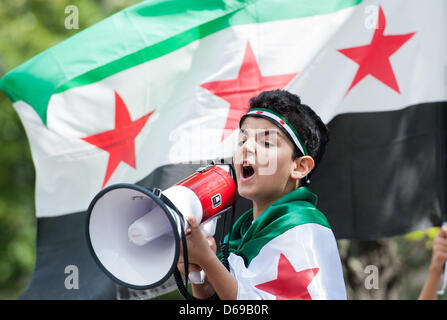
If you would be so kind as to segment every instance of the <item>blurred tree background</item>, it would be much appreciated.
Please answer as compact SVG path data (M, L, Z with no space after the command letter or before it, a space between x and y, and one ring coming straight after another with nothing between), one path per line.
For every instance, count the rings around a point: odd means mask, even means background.
M18 116L5 94L0 90L0 299L16 299L28 284L34 267L35 255L36 222L34 208L34 193L35 173L28 142L24 129ZM23 63L39 53L132 4L139 2L138 0L0 0L0 77L15 67ZM79 29L65 29L65 20L67 16L64 9L69 5L75 5L79 11Z
M25 132L18 116L4 93L0 91L0 299L16 299L29 283L33 270L35 259L36 220L34 210L34 191L35 173L28 142ZM431 256L431 244L438 229L434 228L429 230L416 232L409 235L374 241L342 240L338 241L349 299L416 299L421 289L426 277ZM10 70L26 61L39 53L118 11L140 1L134 0L1 0L0 9L0 77ZM365 280L368 275L365 271L367 265L376 265L379 270L379 289L365 289ZM64 9L70 5L75 5L79 11L79 29L66 29L64 24L67 16ZM178 292L161 297L168 299L179 298Z

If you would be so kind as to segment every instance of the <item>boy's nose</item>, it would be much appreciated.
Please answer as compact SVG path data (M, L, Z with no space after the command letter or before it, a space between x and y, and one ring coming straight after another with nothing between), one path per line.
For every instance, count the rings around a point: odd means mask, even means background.
M255 154L255 146L256 144L253 138L250 138L244 143L243 148L243 155L245 159L248 155L253 154L251 155Z

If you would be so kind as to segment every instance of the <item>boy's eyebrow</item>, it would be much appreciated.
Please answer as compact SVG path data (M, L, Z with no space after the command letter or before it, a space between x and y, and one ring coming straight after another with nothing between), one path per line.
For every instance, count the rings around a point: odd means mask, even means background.
M260 131L261 132L257 132L257 136L260 137L266 137L270 135L270 133L276 134L278 136L282 136L282 132L278 131L280 130L272 129L263 129L265 130L260 129L256 129L256 131ZM248 130L241 128L240 129L240 134L247 135L248 135Z
M266 130L265 130L259 133L258 134L259 137L264 137L262 136L266 137L270 135L270 133L276 134L277 136L281 136L282 133L279 132L279 130L273 129L268 129Z

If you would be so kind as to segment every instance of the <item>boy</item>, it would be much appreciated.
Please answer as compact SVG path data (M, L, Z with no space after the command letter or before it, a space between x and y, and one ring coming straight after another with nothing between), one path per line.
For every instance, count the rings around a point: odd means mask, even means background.
M235 222L229 238L230 254L228 259L230 270L229 272L216 255L214 239L206 237L193 218L188 220L190 228L187 232L189 266L191 271L205 270L206 280L204 284L193 284L193 295L199 298L206 298L216 293L220 299L346 299L346 295L341 264L335 239L324 215L315 208L317 197L307 188L308 178L321 159L328 139L327 128L321 120L308 106L301 104L299 97L284 90L265 91L257 97L251 99L249 112L241 118L238 144L233 159L238 182L238 194L253 201L253 208L246 212ZM178 267L183 271L183 260L179 259Z

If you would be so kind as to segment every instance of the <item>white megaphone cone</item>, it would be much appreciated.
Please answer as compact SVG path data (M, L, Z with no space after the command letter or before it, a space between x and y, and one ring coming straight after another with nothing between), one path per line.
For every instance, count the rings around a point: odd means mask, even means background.
M140 186L131 184L118 184L110 186L101 191L92 201L87 212L87 242L91 253L97 264L111 279L120 284L135 289L147 289L156 287L166 281L176 269L179 256L181 235L187 227L187 217L194 216L208 234L214 234L217 219L212 219L232 207L236 199L236 185L228 171L230 167L213 165L198 170L197 172L162 192L158 189L149 190ZM202 282L204 277L203 273L190 273L191 282Z

